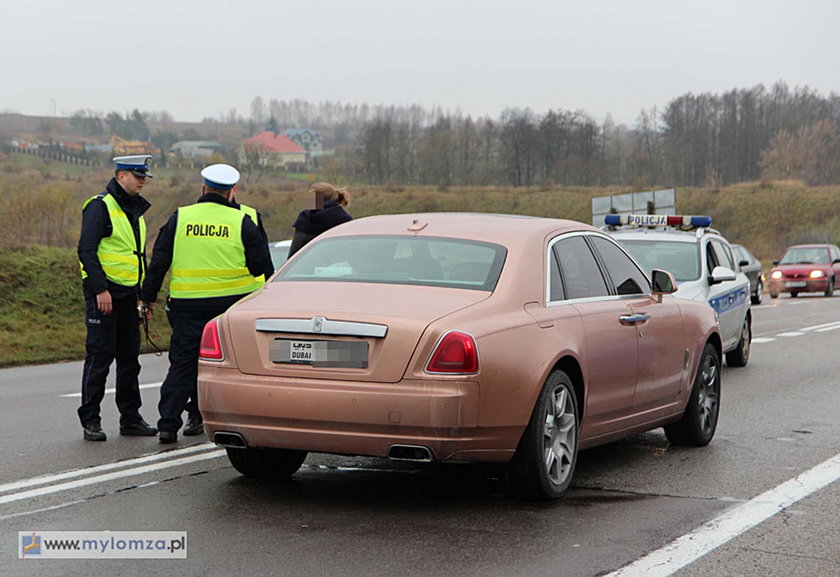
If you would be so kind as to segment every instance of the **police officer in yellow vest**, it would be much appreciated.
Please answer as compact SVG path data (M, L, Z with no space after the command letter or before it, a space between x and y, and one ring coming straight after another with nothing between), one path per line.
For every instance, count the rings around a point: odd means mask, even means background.
M186 410L189 418L184 435L197 435L203 432L201 416L195 401L200 341L205 324L261 285L256 277L273 271L268 245L251 216L231 202L238 189L239 172L227 164L215 164L201 171L204 181L201 198L195 204L179 208L160 230L153 251L148 273L141 290L141 299L149 308L153 307L167 270L172 269L168 307L168 315L173 330L169 352L170 368L161 388L159 430L161 443L174 443L182 423L182 413Z
M104 396L107 377L111 363L116 359L116 403L120 413L120 434L132 436L154 436L158 430L145 423L139 412L141 401L138 379L140 368L138 358L140 347L140 333L137 304L145 270L146 229L143 215L151 205L140 193L147 179L152 178L148 170L149 155L114 157L116 165L115 176L108 183L104 192L88 200L83 207L81 232L77 251L81 267L86 313L86 355L82 379L82 400L78 412L84 439L91 441L106 441L106 435L101 427L100 406Z
M239 203L236 199L232 198L231 203L233 206L244 212L256 223L261 236L268 247L268 237L263 225L261 215L255 208ZM274 270L270 270L256 277L257 284L260 286L264 285L266 279L273 274Z

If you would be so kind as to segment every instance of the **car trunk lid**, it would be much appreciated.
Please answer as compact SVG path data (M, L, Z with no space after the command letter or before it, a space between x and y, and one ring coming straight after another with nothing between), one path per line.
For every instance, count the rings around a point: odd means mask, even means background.
M269 284L263 291L238 304L226 314L238 368L245 374L268 376L385 382L396 382L401 378L426 327L435 320L488 298L490 292L436 287L362 283L309 282L282 282Z

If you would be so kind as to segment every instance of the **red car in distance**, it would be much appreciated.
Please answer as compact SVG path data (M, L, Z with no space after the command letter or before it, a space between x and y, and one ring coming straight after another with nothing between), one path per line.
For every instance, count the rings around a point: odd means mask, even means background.
M768 288L771 298L777 298L780 293L789 293L791 297L796 297L799 293L812 292L822 293L827 297L831 297L840 279L840 248L832 244L807 244L788 247L780 260L773 261L774 267L770 270Z

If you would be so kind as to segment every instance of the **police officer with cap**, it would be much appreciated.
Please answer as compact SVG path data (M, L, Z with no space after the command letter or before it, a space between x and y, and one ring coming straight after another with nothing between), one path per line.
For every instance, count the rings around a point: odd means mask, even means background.
M186 410L189 418L184 435L197 435L203 433L203 425L197 401L198 358L201 338L205 324L222 313L238 300L261 286L256 277L274 270L267 243L254 221L246 211L240 210L233 200L238 189L239 171L226 164L214 164L201 171L204 180L202 195L195 204L179 208L159 231L146 278L141 290L141 300L149 309L153 308L167 271L172 270L167 312L173 330L169 353L170 367L161 388L158 428L160 443L175 443L182 424L182 413Z
M146 423L140 415L141 399L138 380L139 372L140 332L137 303L146 268L145 256L146 228L143 215L151 204L140 195L146 180L153 177L148 171L149 155L115 157L115 175L108 183L104 192L91 198L83 205L82 226L77 252L81 267L86 314L86 352L82 380L82 400L78 412L84 439L91 441L105 441L107 437L101 426L100 408L111 363L116 359L116 403L120 413L120 434L131 436L154 436L158 430Z

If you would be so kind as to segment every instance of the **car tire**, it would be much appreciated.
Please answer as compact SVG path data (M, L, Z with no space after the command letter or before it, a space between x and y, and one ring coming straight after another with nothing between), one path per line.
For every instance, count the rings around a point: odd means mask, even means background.
M798 296L798 292L791 292L790 294L790 298L796 298Z
M242 475L253 478L275 480L285 480L289 478L300 468L307 456L307 451L268 448L226 448L227 455L233 467Z
M741 333L740 339L736 348L726 353L726 361L728 366L733 367L745 367L748 363L750 354L751 338L751 326L749 314L744 320Z
M559 498L570 486L577 460L580 420L577 398L573 384L565 372L557 370L551 373L541 391L530 419L513 457L505 469L505 479L510 491L517 497L530 500L546 500Z
M666 437L673 445L705 446L712 440L717 426L720 404L721 365L717 351L712 344L707 343L704 348L695 377L690 397L681 420L664 427Z
M776 293L771 291L769 294L770 294L771 299L775 299L779 297L779 293Z
M761 303L763 299L763 283L759 280L756 286L755 293L751 297L751 303L757 305Z
M834 292L834 285L835 281L833 277L829 279L829 283L827 288L825 291L824 296L827 297L832 297Z

